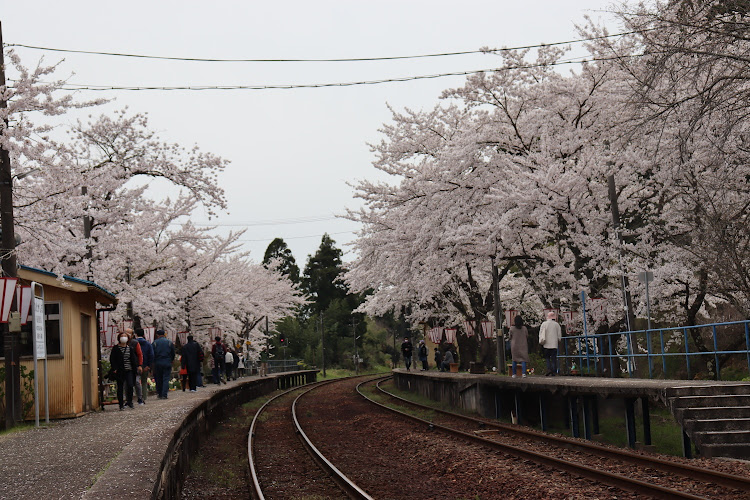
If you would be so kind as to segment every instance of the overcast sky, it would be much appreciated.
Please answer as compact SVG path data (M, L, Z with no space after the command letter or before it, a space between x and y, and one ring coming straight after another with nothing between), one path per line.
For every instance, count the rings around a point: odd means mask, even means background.
M366 58L455 52L572 40L578 37L575 27L587 14L618 31L606 11L610 0L508 0L280 1L226 1L158 0L129 2L0 0L0 15L5 43L65 49L192 58L237 59L311 59ZM377 178L368 144L381 141L378 129L391 118L387 107L421 109L434 107L443 89L461 86L465 78L456 76L405 82L342 87L264 90L85 91L82 95L115 98L96 114L126 107L133 112L149 112L151 127L167 140L211 152L232 162L220 179L230 207L215 220L224 230L248 228L242 240L254 260L259 261L273 237L283 237L302 268L326 231L345 252L357 225L334 216L359 205L347 183L364 178ZM496 68L498 56L476 55L370 62L317 62L235 63L170 61L54 52L16 48L26 66L34 66L42 56L47 64L64 59L59 72L72 83L111 86L178 86L322 84L387 79ZM209 222L202 212L193 218L196 223Z

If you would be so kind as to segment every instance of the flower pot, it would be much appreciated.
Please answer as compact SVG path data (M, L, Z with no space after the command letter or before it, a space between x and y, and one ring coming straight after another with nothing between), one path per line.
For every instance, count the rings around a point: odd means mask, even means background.
M458 363L451 363L449 364L450 372L453 373L457 373L458 371Z

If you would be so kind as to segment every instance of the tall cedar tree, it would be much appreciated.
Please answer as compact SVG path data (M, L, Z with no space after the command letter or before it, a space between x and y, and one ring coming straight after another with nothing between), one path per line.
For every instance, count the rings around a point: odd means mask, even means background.
M275 238L269 245L266 250L264 255L263 262L264 267L268 267L268 264L274 259L279 259L281 262L277 269L284 275L288 277L293 283L300 284L300 270L292 253L285 241L281 238Z
M305 267L301 285L302 291L309 295L312 302L308 307L308 315L326 310L335 299L344 299L348 294L348 287L340 280L340 276L345 272L342 262L342 251L334 246L335 242L328 234L323 234L321 244L314 256L309 256Z

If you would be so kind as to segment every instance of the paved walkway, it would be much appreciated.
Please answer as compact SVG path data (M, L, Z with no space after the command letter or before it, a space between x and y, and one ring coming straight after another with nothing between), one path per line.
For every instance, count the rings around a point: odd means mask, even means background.
M121 498L148 498L157 479L159 468L171 439L186 414L217 391L219 386L211 384L194 392L170 391L168 400L158 400L155 395L148 398L147 404L120 411L116 405L107 405L103 412L92 413L76 419L52 421L49 426L14 432L0 436L0 498L28 499ZM139 488L125 487L133 484L133 476L143 477ZM258 377L244 377L221 388L256 379Z

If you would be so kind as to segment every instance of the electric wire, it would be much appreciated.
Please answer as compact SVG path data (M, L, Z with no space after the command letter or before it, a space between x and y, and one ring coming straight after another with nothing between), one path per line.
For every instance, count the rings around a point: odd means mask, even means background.
M658 28L651 28L647 29L614 33L570 40L500 48L412 55L371 57L339 58L291 58L287 59L275 58L262 59L242 58L235 59L231 58L207 58L166 56L85 50L69 49L38 46L18 43L4 44L5 47L18 47L35 50L94 55L191 62L244 63L248 62L257 63L266 63L333 62L362 62L385 61L457 56L475 54L495 54L512 51L581 43L642 33L653 30Z
M583 57L547 63L540 63L475 70L412 76L373 80L346 82L338 82L303 84L264 85L220 85L198 86L125 86L81 84L63 84L59 89L73 91L203 91L218 90L222 91L229 90L280 90L335 87L346 87L404 82L428 79L435 79L454 76L465 76L486 73L496 73L515 70L563 66L567 65L609 61L643 56L645 54L632 54L634 55L591 58Z

